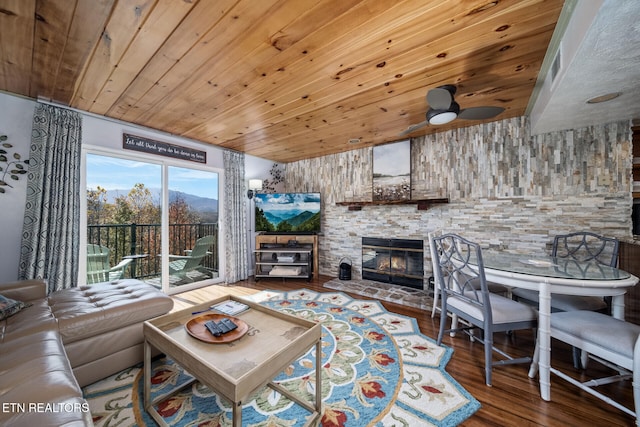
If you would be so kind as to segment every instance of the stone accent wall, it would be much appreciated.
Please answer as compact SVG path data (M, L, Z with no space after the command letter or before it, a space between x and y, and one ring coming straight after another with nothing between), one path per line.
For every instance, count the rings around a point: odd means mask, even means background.
M286 191L320 191L323 199L322 234L319 239L320 274L337 276L339 260L344 257L352 259L354 279L359 277L361 269L361 236L424 239L428 249L427 233L439 229L456 232L488 248L519 252L546 251L554 234L586 229L624 240L631 240L632 177L631 122L622 122L532 136L527 118L522 117L425 136L411 140L412 198L448 197L451 203L436 205L426 211L418 211L415 205L385 206L366 206L360 211L348 211L346 207L334 205L341 201L370 201L372 184L372 147L287 164L285 174ZM425 279L431 275L431 260L427 250L425 257Z

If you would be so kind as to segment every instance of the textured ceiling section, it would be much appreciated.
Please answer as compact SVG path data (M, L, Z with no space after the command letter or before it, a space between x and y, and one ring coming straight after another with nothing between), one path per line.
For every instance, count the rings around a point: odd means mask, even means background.
M640 2L635 0L608 0L603 2L578 2L578 6L582 8L575 11L559 46L561 65L558 82L547 82L550 92L548 101L537 106L532 115L533 131L538 134L562 129L583 127L595 123L603 123L640 118ZM621 93L618 98L599 104L588 104L587 100L612 93Z

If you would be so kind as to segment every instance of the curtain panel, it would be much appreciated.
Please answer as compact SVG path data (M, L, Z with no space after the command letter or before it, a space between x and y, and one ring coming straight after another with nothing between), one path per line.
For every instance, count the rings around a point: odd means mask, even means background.
M248 278L248 252L246 222L246 199L244 179L245 174L244 167L244 154L236 152L225 150L223 154L224 164L224 201L223 205L224 215L225 261L225 283L232 283Z
M71 287L77 286L79 251L81 147L82 118L79 113L44 104L37 104L34 113L28 172L27 193L22 239L19 272L21 279L47 279L49 292Z

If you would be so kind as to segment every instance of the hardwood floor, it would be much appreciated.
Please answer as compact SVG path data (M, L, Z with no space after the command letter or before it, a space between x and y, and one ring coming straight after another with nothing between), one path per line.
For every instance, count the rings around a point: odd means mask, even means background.
M456 338L447 337L443 343L455 350L445 370L483 405L463 426L634 426L634 418L590 395L553 375L551 379L552 401L547 403L540 398L537 379L528 379L528 364L510 365L493 368L493 387L486 386L484 379L484 357L482 344L470 342L465 336L458 334ZM236 295L249 295L264 289L281 290L294 290L304 288L319 292L336 292L321 286L332 277L322 276L309 282L302 280L264 279L257 282L251 279L226 286L212 286L174 295L175 311L228 293ZM514 335L496 334L494 338L498 347L514 356L529 356L533 354L534 341L533 332L519 331ZM414 308L381 301L384 306L390 311L416 318L423 335L436 339L439 327L439 316L432 320L429 313ZM552 344L552 360L554 366L566 372L575 372L576 378L584 374L573 370L571 360L571 348L554 340ZM602 392L631 407L633 403L631 381L599 387ZM609 374L610 370L591 360L585 374L592 375ZM359 295L351 294L355 298L368 299Z

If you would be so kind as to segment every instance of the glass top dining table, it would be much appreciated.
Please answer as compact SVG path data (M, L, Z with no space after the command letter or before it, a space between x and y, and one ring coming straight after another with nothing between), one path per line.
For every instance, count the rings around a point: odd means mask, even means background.
M638 282L638 278L622 270L600 264L594 261L582 262L567 258L554 258L543 255L517 254L486 250L482 254L485 274L487 281L503 284L508 287L518 287L537 291L539 295L538 345L540 350L539 364L530 366L529 375L532 379L539 372L540 392L544 400L550 400L550 369L551 347L550 325L551 301L553 294L604 296L612 296L612 315L620 319L624 319L624 293Z
M548 256L536 256L490 251L486 251L482 253L485 268L491 268L509 272L553 278L559 278L585 280L616 280L630 278L630 274L622 270L604 265L596 261L578 261L567 258L555 258Z

